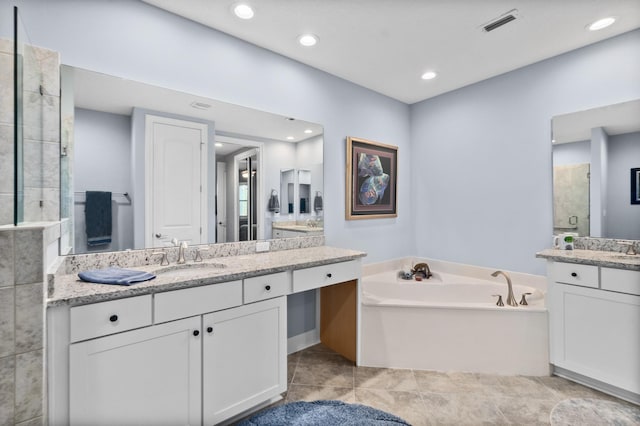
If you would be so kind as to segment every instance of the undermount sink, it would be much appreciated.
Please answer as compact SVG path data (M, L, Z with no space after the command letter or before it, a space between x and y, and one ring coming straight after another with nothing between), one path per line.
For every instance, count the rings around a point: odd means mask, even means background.
M190 263L188 264L172 265L161 268L152 272L156 274L164 277L189 276L189 275L205 273L216 271L226 268L226 264L216 263Z

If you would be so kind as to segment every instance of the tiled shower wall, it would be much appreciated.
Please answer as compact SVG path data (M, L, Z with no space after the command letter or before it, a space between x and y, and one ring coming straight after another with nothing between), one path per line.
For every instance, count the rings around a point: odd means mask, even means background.
M13 223L13 206L14 202L13 173L14 165L13 160L14 152L13 99L13 42L5 39L0 39L0 225Z
M26 73L24 81L24 222L39 222L13 227L13 220L13 184L14 180L13 151L14 128L13 121L13 41L0 40L0 226L0 243L0 425L38 425L43 423L45 407L44 378L44 275L46 252L55 246L59 234L59 193L59 55L46 49L25 47L24 61Z

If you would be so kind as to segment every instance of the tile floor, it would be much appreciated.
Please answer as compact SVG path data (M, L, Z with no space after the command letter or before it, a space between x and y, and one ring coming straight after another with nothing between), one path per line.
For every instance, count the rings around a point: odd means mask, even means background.
M332 399L368 405L395 414L415 426L428 425L550 425L550 412L558 402L568 398L594 398L620 401L610 396L558 377L544 377L504 376L454 372L448 373L425 371L356 367L348 360L320 344L288 356L288 392L279 404L301 400L308 401L323 399Z

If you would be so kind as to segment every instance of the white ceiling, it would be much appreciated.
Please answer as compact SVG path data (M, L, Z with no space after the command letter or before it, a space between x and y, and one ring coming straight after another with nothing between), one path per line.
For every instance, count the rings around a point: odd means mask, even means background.
M640 27L640 0L306 0L243 0L255 9L255 17L251 20L239 20L230 10L237 0L142 0L148 3L216 29L409 104L423 100ZM518 11L518 19L489 33L483 31L483 25L514 9ZM618 20L613 26L592 33L584 28L592 22L605 16L617 16ZM315 47L303 48L297 42L298 36L308 32L318 35L320 41ZM419 77L427 70L438 71L438 78L427 81Z

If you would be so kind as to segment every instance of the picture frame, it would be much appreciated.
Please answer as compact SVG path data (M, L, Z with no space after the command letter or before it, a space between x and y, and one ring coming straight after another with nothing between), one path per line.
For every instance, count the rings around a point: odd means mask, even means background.
M347 137L346 192L346 212L345 216L347 220L386 218L392 218L397 217L397 187L398 165L398 147L355 137Z
M630 168L630 204L640 204L640 167L638 168Z

